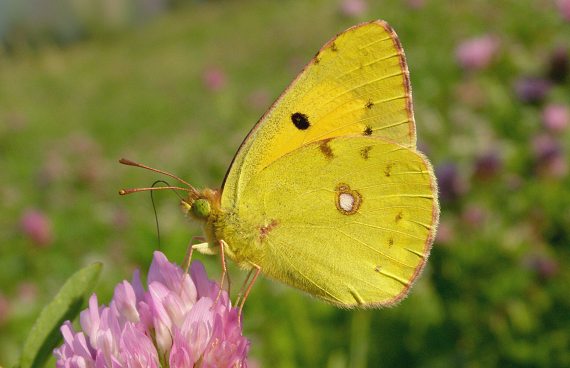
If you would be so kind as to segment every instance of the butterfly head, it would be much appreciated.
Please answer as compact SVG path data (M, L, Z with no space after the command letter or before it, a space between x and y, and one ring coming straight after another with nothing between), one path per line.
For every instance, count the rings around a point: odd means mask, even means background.
M219 211L220 195L218 190L206 189L201 191L189 192L188 198L181 200L181 207L184 213L198 220L207 221L215 212Z

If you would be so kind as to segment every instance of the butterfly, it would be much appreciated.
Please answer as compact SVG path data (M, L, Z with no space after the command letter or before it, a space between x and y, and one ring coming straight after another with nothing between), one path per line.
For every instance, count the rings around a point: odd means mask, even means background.
M409 74L403 50L395 32L386 22L378 20L354 26L339 34L324 45L253 128L242 143L227 172L220 190L197 190L188 184L188 197L182 201L183 211L204 224L205 240L191 248L209 254L219 252L253 274L247 293L260 273L306 292L315 297L339 306L369 308L392 305L404 297L425 266L435 236L439 215L436 180L429 160L416 149L416 135Z

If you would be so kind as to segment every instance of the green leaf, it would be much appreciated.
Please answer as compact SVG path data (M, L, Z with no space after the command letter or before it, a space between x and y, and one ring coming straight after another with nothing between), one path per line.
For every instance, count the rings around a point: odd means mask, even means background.
M100 275L102 268L102 263L95 263L78 271L68 279L50 304L43 309L31 330L24 344L22 355L20 361L20 368L39 367L43 366L55 347L61 342L61 336L59 330L64 321L74 319L83 307L91 294Z

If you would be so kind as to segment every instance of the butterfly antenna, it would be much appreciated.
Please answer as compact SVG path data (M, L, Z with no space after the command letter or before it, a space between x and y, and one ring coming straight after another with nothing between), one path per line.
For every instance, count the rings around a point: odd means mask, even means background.
M129 166L132 166L141 168L161 174L165 175L174 179L182 183L191 189L185 191L192 192L196 192L195 188L190 184L184 180L177 176L168 172L150 167L124 158L119 159L119 163ZM124 193L127 194L131 194L129 193ZM160 187L163 188L165 187Z
M119 190L119 194L122 195L126 195L134 193L146 191L150 191L167 190L167 189L174 190L181 190L190 193L194 193L196 192L192 188L188 188L172 186L163 186L159 187L149 187L135 188L131 188L123 189ZM178 197L182 199L182 197L176 192L175 192L178 196Z
M155 201L154 198L154 191L150 191L151 202L152 204L153 210L155 217L155 221L157 233L158 249L161 250L161 238L159 222L158 218L158 214ZM167 186L162 188L167 188L171 187L169 183L165 181L161 180L157 180L152 184L151 188L155 188L157 184L161 183L166 185ZM173 191L178 197L182 199L178 192L175 191L177 190L173 190Z

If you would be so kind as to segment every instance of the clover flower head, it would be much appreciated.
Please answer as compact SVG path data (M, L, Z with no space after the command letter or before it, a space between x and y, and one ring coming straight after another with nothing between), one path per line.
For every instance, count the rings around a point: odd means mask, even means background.
M496 36L490 35L486 35L466 40L459 45L455 51L457 62L463 69L470 70L479 70L484 69L489 66L499 51L499 42Z
M63 345L54 350L58 368L98 368L111 367L116 368L147 367L151 368L168 367L174 368L191 367L246 367L249 342L242 334L238 310L232 307L226 292L222 291L216 302L220 285L208 279L203 265L199 262L193 262L189 274L182 271L180 267L172 263L160 252L155 252L147 279L148 289L144 290L138 271L134 273L132 282L124 281L116 286L113 298L109 306L99 305L96 294L90 298L88 308L80 314L81 331L76 332L68 320L61 328L64 341Z

